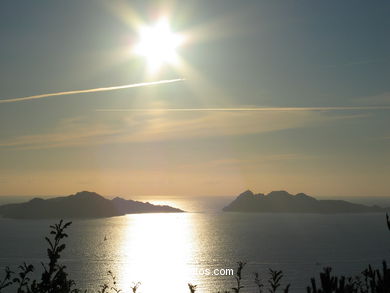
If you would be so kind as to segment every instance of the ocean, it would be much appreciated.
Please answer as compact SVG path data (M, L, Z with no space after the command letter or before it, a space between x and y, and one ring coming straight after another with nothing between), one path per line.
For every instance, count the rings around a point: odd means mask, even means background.
M66 240L66 249L61 260L79 288L86 289L96 292L101 284L110 280L107 273L110 269L116 277L118 286L124 293L131 292L131 285L140 282L140 286L137 292L189 292L187 283L197 284L197 292L215 292L229 290L235 285L234 277L229 275L232 269L236 273L237 261L243 261L247 263L243 271L243 292L255 292L254 272L258 272L263 280L268 279L268 269L283 270L282 285L291 284L290 292L305 292L311 277L317 276L324 267L331 266L336 274L356 275L370 264L380 268L382 260L389 260L390 252L390 233L387 229L384 214L343 214L329 215L307 214L277 214L227 213L221 212L221 208L231 201L232 197L199 198L163 197L144 198L139 199L161 204L170 204L190 212L179 214L136 214L102 219L74 220L68 231L69 236ZM7 266L14 270L24 262L34 264L37 273L41 272L40 262L46 260L46 244L44 238L54 220L22 220L0 219L0 270Z

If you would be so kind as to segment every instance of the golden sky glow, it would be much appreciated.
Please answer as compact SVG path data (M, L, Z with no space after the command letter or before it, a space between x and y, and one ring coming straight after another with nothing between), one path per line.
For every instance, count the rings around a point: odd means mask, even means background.
M386 8L375 10L368 16L366 7L357 7L352 11L349 4L340 5L335 15L334 4L326 2L319 4L325 9L313 9L309 1L301 6L274 1L254 1L244 2L229 0L202 1L92 1L87 6L81 1L65 1L62 5L24 4L32 9L22 9L11 1L0 10L0 27L2 31L0 97L0 195L41 195L70 194L82 190L91 190L106 195L234 195L248 188L260 192L285 189L293 193L304 192L314 195L388 195L388 180L390 172L390 146L389 119L390 99L388 34L383 31L383 24L389 20Z

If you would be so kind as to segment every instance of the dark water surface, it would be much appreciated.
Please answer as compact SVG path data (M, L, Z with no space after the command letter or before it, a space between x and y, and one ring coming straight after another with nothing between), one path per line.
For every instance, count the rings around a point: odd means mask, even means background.
M254 292L253 272L258 271L264 277L268 268L283 270L285 275L284 282L291 282L291 292L303 292L310 278L325 266L332 266L336 273L355 274L360 272L369 264L380 265L382 260L389 260L390 252L390 233L387 229L383 214L318 215L314 214L301 215L293 214L255 214L223 213L210 209L201 212L178 214L141 214L102 219L86 220L75 220L68 231L70 236L67 240L67 248L63 258L70 274L81 288L94 289L107 280L107 271L111 270L117 277L119 285L125 292L130 292L130 284L138 281L142 282L139 292L187 292L187 282L198 284L198 292L216 292L223 289L230 289L234 284L234 278L230 276L201 275L204 269L236 269L236 261L241 260L248 262L244 270L244 292ZM0 219L0 267L10 266L15 269L24 261L34 264L40 272L39 262L45 259L46 245L44 239L52 220L37 220L33 221ZM187 202L187 208L196 207L195 203ZM172 199L169 203L174 204L176 200ZM214 208L219 205L215 201ZM176 205L180 207L180 200Z

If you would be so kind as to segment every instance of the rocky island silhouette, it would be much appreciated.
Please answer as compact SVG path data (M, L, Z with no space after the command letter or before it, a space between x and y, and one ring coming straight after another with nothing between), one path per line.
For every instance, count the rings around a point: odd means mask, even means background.
M0 216L7 218L30 219L55 218L97 218L119 216L127 214L140 213L173 213L184 212L183 210L165 205L154 205L148 202L143 202L125 199L117 197L111 200L104 197L94 192L83 191L72 195L47 199L35 198L27 202L14 204L8 204L0 206Z
M295 195L291 194L286 191L273 191L267 194L254 194L252 191L248 190L241 194L227 206L222 210L228 212L254 212L273 213L277 212L282 213L340 213L368 213L385 212L390 209L377 206L368 206L360 204L357 204L342 200L319 200L303 193L299 193Z

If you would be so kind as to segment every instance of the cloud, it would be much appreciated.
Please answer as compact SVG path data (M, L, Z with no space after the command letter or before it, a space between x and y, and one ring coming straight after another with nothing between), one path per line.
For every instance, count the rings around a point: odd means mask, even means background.
M128 112L99 114L83 117L72 118L63 120L50 132L19 136L12 138L0 140L0 147L24 149L32 149L81 146L107 144L126 143L142 143L164 141L189 140L233 136L252 135L262 133L296 128L316 126L322 123L343 119L359 118L362 114L350 115L329 115L325 112L301 111L267 111L263 112L253 111L201 111L199 112Z
M90 124L87 119L80 117L73 117L71 118L61 120L56 127L56 131L45 133L41 133L29 135L24 135L5 140L0 140L0 147L12 147L26 149L48 148L59 147L67 147L85 145L95 142L99 139L119 133L119 129L115 129L111 126L97 122Z
M138 120L143 120L142 126L134 131L127 139L134 141L176 140L210 137L230 136L260 133L274 131L305 126L306 123L313 123L319 119L321 115L316 115L310 112L290 113L286 115L280 112L265 112L260 114L255 112L229 112L222 111L218 112L172 113L157 112L137 113L128 119L129 126L134 125Z
M106 87L90 89L82 90L76 90L60 92L43 94L9 99L4 99L0 100L0 104L3 103L10 103L23 101L30 100L40 99L49 97L58 96L71 95L87 93L91 93L109 91L124 89L130 88L143 87L170 83L184 81L184 79L172 79L170 80L163 80L151 82L147 82L131 84L126 85Z
M292 112L301 111L342 111L365 110L386 110L390 109L390 106L339 106L337 107L259 107L237 108L155 108L133 109L96 109L97 112L244 112L251 111L258 112L256 111L267 112L287 112L294 111Z
M251 168L256 170L260 166L264 167L269 165L273 166L278 163L294 162L298 161L302 164L302 160L308 160L315 159L315 156L299 153L282 153L280 154L275 154L261 155L251 156L244 158L229 158L210 160L199 162L195 162L180 165L179 169L187 170L190 168L197 171L202 172L205 170L217 170L226 172L227 170L240 168L245 167L246 169Z

